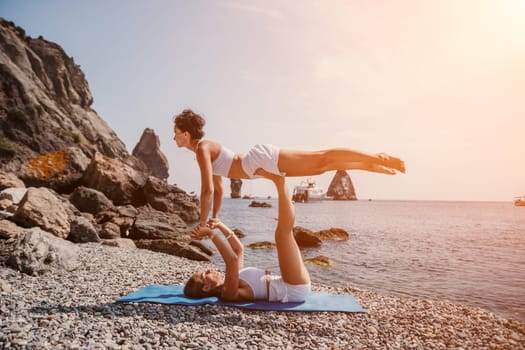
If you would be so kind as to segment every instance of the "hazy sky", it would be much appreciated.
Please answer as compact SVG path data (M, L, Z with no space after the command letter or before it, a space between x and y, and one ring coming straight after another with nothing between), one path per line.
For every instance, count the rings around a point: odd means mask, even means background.
M255 143L271 143L284 147L310 150L344 146L368 152L386 152L404 158L407 168L407 175L388 176L357 171L349 171L359 198L442 200L512 200L513 196L525 194L525 0L279 1L181 1L167 0L135 1L125 0L56 1L0 0L0 15L20 26L32 37L42 36L61 45L85 73L94 99L93 108L116 132L131 152L146 127L153 128L160 138L162 150L170 161L170 181L189 192L200 190L198 167L192 152L177 148L172 139L172 117L185 108L192 108L207 119L206 136L244 154ZM243 192L258 195L276 194L265 180L244 181ZM326 189L333 176L333 172L313 178ZM289 182L292 186L303 179L291 178ZM229 181L224 181L229 194Z

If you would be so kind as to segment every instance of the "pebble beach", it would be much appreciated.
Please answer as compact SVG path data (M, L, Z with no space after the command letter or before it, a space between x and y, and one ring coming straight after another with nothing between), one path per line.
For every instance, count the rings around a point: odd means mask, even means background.
M214 268L213 264L197 262L161 253L140 249L115 248L94 243L79 245L81 268L72 272L54 271L38 276L29 276L0 265L0 349L7 349L521 349L525 348L525 324L502 318L484 310L443 301L402 298L354 288L335 288L313 283L313 290L354 295L367 313L317 313L250 311L235 308L206 305L196 306L185 306L144 303L115 303L118 298L149 284L183 284L195 270Z

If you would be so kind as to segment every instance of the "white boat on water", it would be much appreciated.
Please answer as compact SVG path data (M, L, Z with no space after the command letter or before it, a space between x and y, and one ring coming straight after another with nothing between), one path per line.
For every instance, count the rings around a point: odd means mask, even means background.
M517 206L525 206L525 195L521 197L515 197L514 201L514 205Z
M292 200L296 202L301 202L320 201L325 199L325 193L322 188L318 187L314 180L307 179L306 181L302 181L299 185L295 186L293 191Z

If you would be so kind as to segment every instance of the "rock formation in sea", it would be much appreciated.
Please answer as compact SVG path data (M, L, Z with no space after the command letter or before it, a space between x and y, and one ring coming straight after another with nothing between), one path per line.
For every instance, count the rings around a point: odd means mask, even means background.
M249 207L264 208L271 208L272 206L271 204L266 202L252 201L249 205Z
M151 128L146 128L143 133L139 141L132 151L132 155L138 158L144 162L149 170L151 175L161 179L167 179L169 175L168 171L169 167L168 161L166 157L160 149L160 142L159 138Z
M242 179L230 179L231 198L237 199L235 198L241 198Z
M329 186L327 193L327 197L333 197L334 200L357 200L354 187L350 177L346 171L342 170L338 170L334 176Z
M46 271L46 263L74 261L74 257L68 256L65 252L74 250L61 248L55 239L76 243L94 242L121 247L140 247L197 260L210 260L212 252L203 245L191 240L187 232L188 225L199 220L199 203L196 197L173 185L167 184L168 162L160 151L158 138L151 129L146 129L134 152L135 156L128 154L124 144L102 118L90 107L93 99L83 72L60 46L41 38L26 37L25 30L0 17L0 238L13 243L9 252L0 251L0 263L10 262L11 266L32 275Z

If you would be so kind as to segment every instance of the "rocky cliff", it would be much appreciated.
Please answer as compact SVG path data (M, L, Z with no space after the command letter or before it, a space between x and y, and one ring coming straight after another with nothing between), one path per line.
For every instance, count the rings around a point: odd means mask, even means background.
M32 274L47 270L46 265L58 258L50 253L62 251L55 237L77 243L98 242L114 246L139 247L200 260L210 260L211 251L201 243L192 241L187 233L188 225L199 219L198 199L166 182L168 165L167 160L160 152L158 138L149 128L135 149L137 157L129 155L123 143L101 117L90 107L93 99L83 72L60 46L42 38L34 39L26 36L24 30L5 20L0 19L0 264L6 262L21 271ZM158 162L149 163L152 158Z
M123 159L129 156L123 143L105 121L90 107L93 100L88 84L79 66L64 51L61 47L40 37L36 39L26 36L24 30L5 20L0 17L0 165L3 170L17 171L24 162L41 154L58 151L74 145L89 157L97 151L109 157Z
M327 192L327 196L331 197L335 200L357 200L354 187L351 179L349 175L346 171L342 170L338 170L334 176L330 184Z

